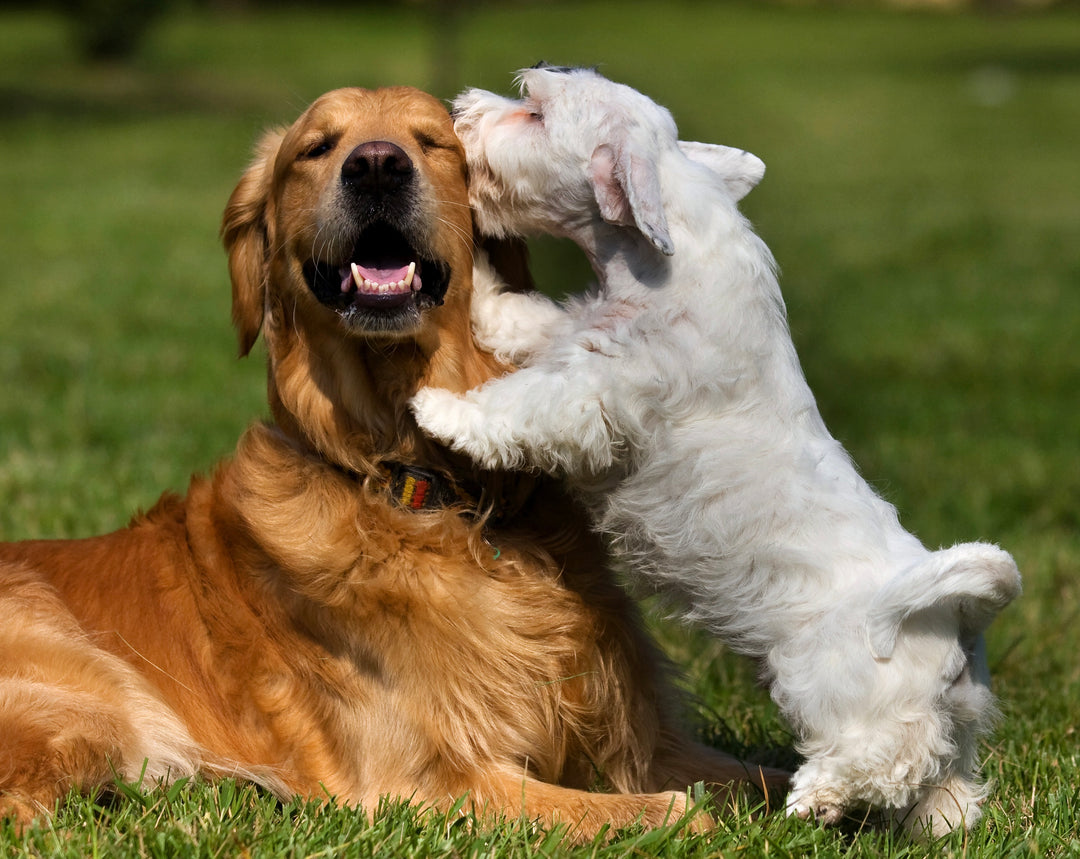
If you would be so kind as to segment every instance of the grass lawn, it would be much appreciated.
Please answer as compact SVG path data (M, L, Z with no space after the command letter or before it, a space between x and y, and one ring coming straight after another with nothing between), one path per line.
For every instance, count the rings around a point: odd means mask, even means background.
M522 822L477 832L468 820L420 818L406 806L387 805L369 825L357 813L298 803L284 807L247 785L189 783L65 804L53 823L19 836L0 824L0 854L19 856L901 856L1067 856L1080 854L1080 756L1076 724L1080 711L1080 229L1080 11L987 17L724 3L586 2L478 4L458 23L454 74L441 75L429 59L449 35L430 26L420 6L173 15L154 31L142 56L128 68L87 68L77 63L60 21L46 14L0 9L0 481L0 539L82 536L112 529L230 452L244 425L266 413L261 356L235 361L225 260L215 234L223 205L262 127L292 120L312 97L335 86L413 83L450 97L463 82L509 92L512 70L539 60L600 65L609 76L638 86L671 108L685 137L739 145L764 158L769 174L743 204L780 261L793 334L826 420L874 485L899 507L904 522L933 547L971 539L994 539L1014 553L1025 576L1025 595L990 629L988 650L1005 718L985 750L985 771L996 783L982 823L927 849L853 823L835 831L737 808L709 838L629 831L608 844L573 850ZM728 747L790 762L790 739L749 666L699 635L658 619L656 627L699 701L704 736ZM584 276L579 258L560 244L538 246L537 275L555 291L576 287Z

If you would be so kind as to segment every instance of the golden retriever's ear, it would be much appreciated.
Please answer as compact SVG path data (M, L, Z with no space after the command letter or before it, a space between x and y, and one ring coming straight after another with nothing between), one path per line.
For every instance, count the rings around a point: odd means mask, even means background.
M228 201L222 221L221 236L227 253L232 284L232 320L238 336L240 356L248 355L262 327L269 263L268 206L275 158L285 130L275 130L264 135L256 148L255 159L246 171Z

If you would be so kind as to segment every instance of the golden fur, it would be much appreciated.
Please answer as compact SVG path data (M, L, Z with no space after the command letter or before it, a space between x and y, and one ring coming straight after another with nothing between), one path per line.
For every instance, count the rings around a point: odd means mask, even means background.
M422 384L464 391L505 370L473 344L469 328L472 234L463 152L442 105L414 89L339 90L319 98L289 129L268 134L228 203L222 228L233 282L233 315L243 354L263 332L269 357L268 389L274 422L252 426L210 479L194 478L185 497L169 494L123 530L91 539L1 544L0 553L0 811L24 822L49 809L72 787L85 790L124 777L173 778L190 773L239 774L284 795L326 796L371 810L385 794L445 808L463 794L480 813L567 823L578 837L589 838L605 824L658 823L685 810L684 789L698 779L723 785L746 776L737 760L687 742L671 719L661 663L637 623L635 609L611 579L600 547L556 485L476 472L419 433L404 403ZM404 309L350 314L317 299L310 284L313 261L341 262L358 218L341 192L344 160L369 141L390 141L412 161L407 204L396 202L419 254L446 267L446 295ZM388 462L412 463L454 475L505 502L487 519L452 509L412 512L392 502L386 487Z

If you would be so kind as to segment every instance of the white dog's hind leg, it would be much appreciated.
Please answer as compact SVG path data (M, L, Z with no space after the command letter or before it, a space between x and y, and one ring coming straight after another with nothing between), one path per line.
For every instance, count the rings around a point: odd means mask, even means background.
M531 466L551 472L596 473L610 466L614 460L615 439L603 409L599 392L590 391L580 377L572 381L546 367L537 366L523 369L459 396L449 391L423 387L409 403L422 430L458 451L468 455L483 467L509 469Z
M962 630L970 635L981 633L999 611L1021 592L1020 574L1013 557L996 546L980 543L966 543L934 552L918 563L896 575L880 589L868 611L867 628L870 646L876 658L890 657L904 621L919 612L948 606L952 609Z
M491 352L502 361L515 364L527 364L531 358L549 346L556 329L568 319L562 307L540 293L503 291L505 285L494 269L485 253L478 248L474 256L474 287L471 309L471 318L474 337L480 347Z
M954 776L938 786L929 789L915 805L903 812L897 812L893 817L915 836L930 839L941 837L958 828L970 829L982 815L980 806L986 794L986 789L972 780L959 776Z

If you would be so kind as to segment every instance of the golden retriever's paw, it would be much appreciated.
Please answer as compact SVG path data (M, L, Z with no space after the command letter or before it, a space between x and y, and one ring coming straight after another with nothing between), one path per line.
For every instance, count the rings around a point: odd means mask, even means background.
M49 812L45 805L20 791L6 791L0 794L0 819L9 820L13 823L15 830L20 833L35 822L48 816Z

